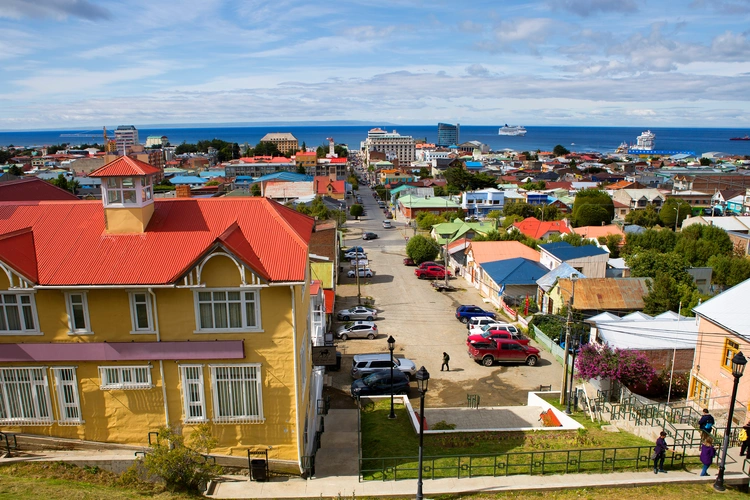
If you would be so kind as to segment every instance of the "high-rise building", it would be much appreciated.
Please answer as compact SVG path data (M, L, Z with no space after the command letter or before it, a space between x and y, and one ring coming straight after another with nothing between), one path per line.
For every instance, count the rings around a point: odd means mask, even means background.
M375 151L385 153L387 160L391 161L397 158L402 165L411 163L416 160L416 145L412 136L403 136L394 131L390 133L379 128L369 130L367 138L363 144L366 156L366 162L369 166L370 158L370 152Z
M138 135L138 131L133 125L129 125L125 126L118 126L115 131L115 139L117 147L117 151L122 155L127 154L126 148L128 148L139 143Z
M289 152L294 152L298 151L298 140L290 133L267 133L259 142L269 142L274 143L282 154Z
M458 144L459 140L460 124L452 125L454 124L438 123L438 136L436 145L445 147Z

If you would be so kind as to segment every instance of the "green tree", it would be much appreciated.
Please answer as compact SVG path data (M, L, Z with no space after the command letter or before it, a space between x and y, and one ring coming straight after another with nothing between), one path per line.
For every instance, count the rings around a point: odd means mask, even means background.
M464 219L466 214L462 208L458 208L457 210L444 212L441 215L445 220L451 222L457 219Z
M487 213L487 218L490 219L497 220L502 217L502 212L498 210L492 210Z
M255 183L251 185L250 192L252 196L256 197L261 196L261 188L259 183Z
M270 142L263 141L255 145L252 152L252 156L268 156L275 157L284 156L278 148L277 144Z
M514 202L506 203L503 208L503 213L506 217L516 215L520 216L523 219L534 216L536 212L535 207L523 201L518 201Z
M209 424L199 424L191 434L190 439L192 447L187 445L181 431L167 427L158 428L156 441L151 444L151 451L144 456L143 464L148 474L159 477L165 482L168 489L195 492L199 492L202 486L222 473L222 468L204 458L216 444L216 440L211 436Z
M297 170L296 170L298 174L306 174L306 168L305 166L300 164L297 168Z
M430 230L434 224L440 224L446 222L446 219L442 216L426 212L422 212L417 214L416 221L418 227L423 230Z
M356 219L360 219L358 218L363 215L364 211L363 207L359 204L355 204L350 207L350 215L356 218Z
M692 208L690 204L685 201L674 198L668 198L663 205L659 212L659 218L663 227L670 228L674 228L679 227L684 219L688 217L691 213Z
M677 252L663 252L653 249L640 251L634 255L625 256L626 262L630 268L632 277L647 277L656 278L658 274L665 274L676 280L677 283L692 283L692 278L687 271L689 264L685 257Z
M419 178L422 179L431 178L433 177L430 171L430 170L425 167L421 167L419 171Z
M411 258L417 264L428 261L433 261L438 256L440 249L439 245L432 239L421 235L417 235L410 238L406 247L407 256Z
M534 208L534 216L538 219L545 221L559 220L563 218L563 214L556 206L550 205L541 205Z
M654 315L660 314L664 312L679 309L679 305L680 299L677 281L667 273L659 272L656 277L648 282L649 293L644 298L644 307L643 312L647 314Z
M628 224L632 224L648 228L658 225L662 222L654 206L649 204L645 209L631 210L626 216L624 221Z
M734 248L733 244L725 230L713 226L698 224L692 224L681 231L680 236L675 247L675 252L679 253L684 256L691 265L698 267L705 266L707 262L712 255L732 255Z
M484 234L476 234L472 241L505 241L507 237L507 232L500 232L494 229L493 229Z
M568 155L570 152L568 149L563 146L559 144L553 148L553 154L557 157Z
M750 278L750 262L747 258L734 255L712 255L707 262L707 266L713 268L712 282L723 287L732 287Z
M699 161L701 166L710 166L712 163L710 159L702 157Z
M619 234L611 234L604 237L599 238L600 243L605 244L610 251L610 258L619 258L623 237Z
M18 165L12 165L8 170L8 174L14 175L20 177L24 176L24 172L22 168L17 166Z
M628 235L626 242L623 248L623 254L632 255L644 250L655 250L662 253L673 252L679 236L669 229L665 228L660 230L652 229L648 229L642 233L638 234L632 233Z
M577 193L572 209L571 218L574 226L579 227L583 226L609 224L614 217L614 206L612 198L604 191L597 189L584 189Z
M447 194L446 188L443 186L435 186L434 185L433 190L435 196L446 196Z

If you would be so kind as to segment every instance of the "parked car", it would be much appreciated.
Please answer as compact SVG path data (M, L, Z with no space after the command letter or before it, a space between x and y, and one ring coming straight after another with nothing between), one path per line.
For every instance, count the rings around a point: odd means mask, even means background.
M469 335L466 342L470 344L486 342L490 340L504 339L517 341L519 343L523 345L528 345L530 341L529 338L520 333L513 333L504 329L492 329L480 334Z
M359 252L364 252L364 248L360 246L355 246L344 250L344 253Z
M425 268L429 266L445 267L443 265L443 264L436 262L430 261L427 261L420 263L418 267L421 269L421 268Z
M367 257L366 253L362 252L346 252L344 256L346 260L361 259L366 259Z
M487 330L484 328L489 325L495 325L500 326L506 324L488 316L476 316L471 318L470 318L466 325L469 332L468 334L480 334Z
M393 370L393 379L391 382L391 373L389 369L371 374L361 379L354 380L351 385L350 392L352 397L356 397L376 395L390 395L393 388L393 394L408 394L410 389L410 381L401 371Z
M443 279L447 276L450 277L452 276L451 272L443 267L439 266L428 266L424 268L419 268L415 269L415 275L420 279Z
M364 306L359 305L347 309L341 310L336 313L337 319L346 321L353 320L363 320L372 321L377 319L377 310Z
M403 264L406 266L415 266L416 264L413 259L407 257L403 259Z
M391 212L387 212L389 213L386 213L386 218L389 219L393 219L393 214Z
M456 310L456 318L463 323L467 323L471 318L478 316L484 316L494 318L496 318L496 314L493 312L485 310L477 306L473 305L460 305Z
M366 338L371 340L376 338L378 334L377 329L377 325L371 321L355 321L353 322L349 322L342 326L337 331L337 337L342 340L346 340L350 338Z
M376 233L372 232L364 232L362 238L364 240L368 240L377 239L378 237L378 235Z
M350 267L354 268L357 267L368 267L369 263L368 259L354 259L350 261Z
M359 268L359 277L368 277L368 278L373 276L373 273L370 268L366 267L364 268ZM357 274L354 269L347 271L347 276L350 278L354 278L358 275Z
M513 362L524 363L530 366L536 365L539 359L539 350L531 346L525 346L513 340L500 339L481 343L468 343L468 352L470 357L486 366L492 366L496 361L505 362Z
M393 227L391 221L389 220L384 220L382 224L383 224L383 228L388 229L392 228Z
M356 379L363 377L375 372L386 370L390 371L390 367L393 366L394 370L400 370L406 377L408 381L416 375L417 369L414 362L405 358L393 358L393 364L391 365L390 353L375 353L373 354L360 354L353 357L351 373L352 377Z

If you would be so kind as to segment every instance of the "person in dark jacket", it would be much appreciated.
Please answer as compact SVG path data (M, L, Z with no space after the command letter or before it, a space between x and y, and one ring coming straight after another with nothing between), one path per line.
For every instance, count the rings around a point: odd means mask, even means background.
M654 461L654 473L656 474L659 472L667 473L664 469L664 463L666 456L666 452L669 448L667 444L665 439L667 435L666 432L662 431L656 441L654 451L652 457Z
M443 362L441 366L441 370L442 372L445 368L448 371L450 371L449 365L450 357L446 352L443 352Z
M700 476L708 476L707 471L713 460L716 454L716 451L713 446L713 440L711 436L708 436L701 445L700 460L703 466Z
M704 439L710 435L714 426L715 422L714 417L710 414L708 409L703 409L703 415L698 423L699 428L702 432L702 438Z
M740 456L745 456L750 445L750 420L741 428L740 435L741 448L740 451ZM743 436L742 432L744 429L744 436ZM742 439L743 437L746 439Z

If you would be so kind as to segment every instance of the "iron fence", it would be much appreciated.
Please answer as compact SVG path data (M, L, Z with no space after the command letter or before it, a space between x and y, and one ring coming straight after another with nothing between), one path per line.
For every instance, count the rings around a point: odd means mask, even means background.
M448 455L427 457L423 458L423 478L428 479L453 478L467 478L483 476L537 475L579 473L599 473L629 470L653 469L652 446L626 447L567 450L552 450L475 455ZM384 458L360 458L360 481L377 480L383 481L416 478L419 470L418 457L388 457ZM686 450L684 446L679 452L666 456L665 468L675 469L690 466L700 467L699 455L685 455Z

